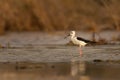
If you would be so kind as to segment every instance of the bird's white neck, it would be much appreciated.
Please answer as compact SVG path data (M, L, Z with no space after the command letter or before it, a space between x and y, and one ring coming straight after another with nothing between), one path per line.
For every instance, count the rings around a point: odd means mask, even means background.
M71 35L71 39L75 37L75 35Z

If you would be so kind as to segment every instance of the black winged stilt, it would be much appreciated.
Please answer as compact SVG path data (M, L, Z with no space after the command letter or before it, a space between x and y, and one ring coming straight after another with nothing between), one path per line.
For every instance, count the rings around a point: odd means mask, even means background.
M67 35L71 37L70 38L73 43L74 44L79 46L80 52L80 56L82 56L82 51L81 47L84 47L86 44L91 43L96 43L96 42L85 39L80 37L76 37L75 35L75 31L71 31L69 35ZM65 38L66 38L66 37L65 36Z

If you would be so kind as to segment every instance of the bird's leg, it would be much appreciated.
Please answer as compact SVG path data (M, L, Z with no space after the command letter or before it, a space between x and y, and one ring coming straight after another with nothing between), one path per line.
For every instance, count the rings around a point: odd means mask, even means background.
M80 58L82 55L82 51L81 46L79 47L80 53Z

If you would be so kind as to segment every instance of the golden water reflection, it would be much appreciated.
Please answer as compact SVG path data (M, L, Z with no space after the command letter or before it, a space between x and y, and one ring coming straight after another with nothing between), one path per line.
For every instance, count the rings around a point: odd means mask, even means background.
M80 61L82 62L70 61L72 62L62 62L56 63L58 62L41 63L28 63L24 62L18 63L0 63L0 79L3 80L119 80L120 78L119 73L120 75L120 64L108 63L98 62L100 63L84 62Z

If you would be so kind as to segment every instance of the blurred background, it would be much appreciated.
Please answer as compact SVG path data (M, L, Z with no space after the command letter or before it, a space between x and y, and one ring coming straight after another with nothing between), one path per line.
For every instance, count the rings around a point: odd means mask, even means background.
M111 30L120 31L120 8L120 0L0 0L0 34L2 34L9 31L20 31L18 32L25 31L40 31L51 32L65 30L76 30L87 31L98 32L107 30Z

